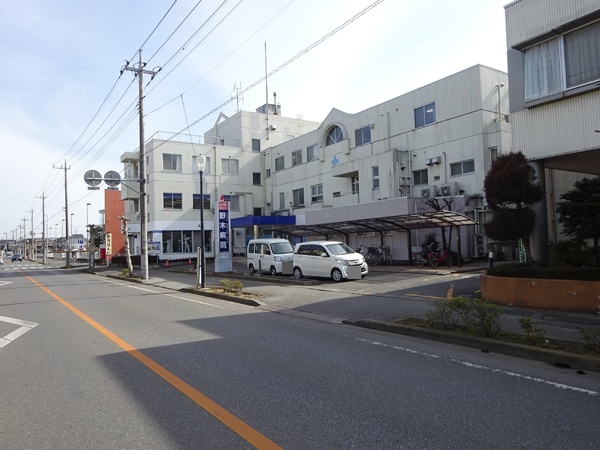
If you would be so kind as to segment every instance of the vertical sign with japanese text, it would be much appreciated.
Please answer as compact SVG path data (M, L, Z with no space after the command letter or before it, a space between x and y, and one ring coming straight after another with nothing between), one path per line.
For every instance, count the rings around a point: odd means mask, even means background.
M218 201L218 231L219 253L229 253L230 243L230 238L229 231L230 227L229 212L229 202L225 201Z

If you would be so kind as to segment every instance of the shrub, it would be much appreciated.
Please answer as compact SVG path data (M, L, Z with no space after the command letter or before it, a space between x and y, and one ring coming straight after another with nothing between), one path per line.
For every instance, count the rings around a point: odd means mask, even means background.
M575 327L580 334L587 347L591 350L596 351L600 351L600 328L593 328Z
M529 318L520 318L518 321L521 327L524 331L528 339L534 343L538 343L544 340L546 331L544 327L538 326L536 321Z
M481 299L473 299L465 312L463 319L468 328L469 328L476 333L486 337L491 337L496 335L501 331L502 317L502 312L496 305Z
M457 326L461 321L472 332L481 336L490 337L497 335L501 330L502 316L502 312L496 305L481 299L471 299L460 297L454 297L448 301L442 302L436 302L433 310L426 312L425 315L431 322L434 327L439 328L449 328Z
M224 292L227 292L240 293L243 288L243 285L241 281L236 280L222 279L224 280L220 280L220 285Z
M594 267L584 267L580 268L570 267L529 267L521 263L508 263L504 264L499 264L487 270L487 274L493 276L520 278L555 279L589 281L600 281L600 268Z
M587 246L585 242L579 239L572 239L558 242L550 250L550 265L556 267L562 267L566 266L571 267L590 267L594 265L594 253L593 249Z

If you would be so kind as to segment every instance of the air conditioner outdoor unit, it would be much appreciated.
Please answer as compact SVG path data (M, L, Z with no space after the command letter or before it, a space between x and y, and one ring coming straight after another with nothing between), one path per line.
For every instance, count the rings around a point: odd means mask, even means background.
M458 193L458 183L454 182L455 183L446 184L441 186L441 195L445 197L448 197L454 195Z
M421 197L426 198L430 198L432 195L431 189L429 188L423 188L421 191Z

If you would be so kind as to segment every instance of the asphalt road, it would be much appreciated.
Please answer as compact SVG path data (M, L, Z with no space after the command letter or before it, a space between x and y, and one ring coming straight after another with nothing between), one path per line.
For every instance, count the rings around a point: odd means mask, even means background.
M478 449L485 448L595 449L600 425L600 373L579 374L540 363L417 339L259 309L209 298L70 271L25 263L0 272L0 391L3 413L0 417L0 449L78 448L226 449L251 448L323 449L442 448ZM324 286L318 294L328 295L338 288ZM288 295L302 296L302 289Z

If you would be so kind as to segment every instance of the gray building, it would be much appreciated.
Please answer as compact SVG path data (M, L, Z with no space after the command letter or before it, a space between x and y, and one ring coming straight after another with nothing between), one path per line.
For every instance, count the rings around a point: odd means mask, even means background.
M600 3L596 0L517 0L505 6L508 53L508 76L510 87L510 116L512 124L513 150L523 152L531 162L546 190L545 200L537 208L538 217L547 218L547 223L541 222L532 238L532 249L535 260L544 261L547 257L548 243L561 240L561 229L555 213L555 206L561 194L571 189L575 181L587 176L600 174L600 119Z

